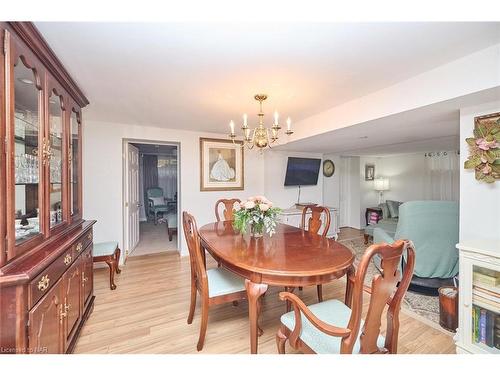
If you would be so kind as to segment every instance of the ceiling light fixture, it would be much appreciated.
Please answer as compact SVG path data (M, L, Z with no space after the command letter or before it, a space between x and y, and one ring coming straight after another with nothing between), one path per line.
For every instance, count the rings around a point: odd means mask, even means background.
M247 114L243 114L243 124L241 128L244 136L243 145L246 145L250 150L256 146L262 151L263 149L267 147L271 148L271 144L278 140L278 133L281 128L279 124L279 116L278 112L274 111L274 120L273 125L269 128L264 127L264 119L263 121L264 114L262 108L262 104L267 98L267 94L258 94L253 97L254 99L259 102L260 110L258 114L258 126L251 130L248 125L248 118ZM230 132L229 136L235 144L236 133L235 135L235 124L231 119L230 124ZM285 133L288 136L294 133L291 129L291 120L289 116L287 120L287 129Z

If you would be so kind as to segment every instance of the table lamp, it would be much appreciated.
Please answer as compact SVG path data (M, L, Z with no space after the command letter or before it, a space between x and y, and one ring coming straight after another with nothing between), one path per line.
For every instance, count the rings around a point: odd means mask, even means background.
M387 178L376 178L374 181L374 189L379 192L379 204L382 203L383 197L383 192L387 190L389 190L390 186L389 181Z

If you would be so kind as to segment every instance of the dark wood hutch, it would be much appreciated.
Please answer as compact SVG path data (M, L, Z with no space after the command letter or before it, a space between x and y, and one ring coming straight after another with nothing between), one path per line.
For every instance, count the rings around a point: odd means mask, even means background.
M0 319L0 353L66 353L72 351L82 326L93 309L92 227L95 222L82 220L82 118L81 109L89 103L87 99L33 24L28 22L0 22L0 36L2 44L2 61L0 65Z

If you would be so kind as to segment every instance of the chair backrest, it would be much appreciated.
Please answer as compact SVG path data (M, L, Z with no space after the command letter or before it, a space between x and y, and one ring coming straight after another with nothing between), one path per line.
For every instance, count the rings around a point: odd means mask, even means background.
M163 189L158 187L153 187L155 188L149 188L146 190L147 198L160 197L164 197Z
M327 207L319 206L307 206L303 208L302 215L301 228L310 232L314 233L318 233L323 223L321 216L323 213L325 218L324 228L321 234L324 238L328 232L330 225L330 212ZM311 215L307 223L307 228L306 225L306 217L309 211L311 211Z
M233 207L235 203L239 203L242 201L239 199L236 198L232 199L220 199L216 202L215 207L215 214L217 222L221 221L221 217L219 214L219 207L222 203L224 205L223 212L222 211L223 217L223 221L230 221L234 219L234 216Z
M394 239L409 239L414 243L417 259L414 272L416 276L427 278L450 278L456 276L459 270L459 255L455 245L459 242L459 203L452 201L410 201L402 204L399 208L399 219Z
M188 248L190 258L191 272L193 278L197 281L197 285L201 290L205 290L208 294L208 284L206 270L205 260L202 247L201 246L196 221L194 217L187 212L185 210L182 215L183 224L183 228Z
M375 244L366 249L356 272L352 293L351 316L347 328L351 329L351 334L342 340L341 353L352 353L353 347L357 339L360 327L363 307L363 293L365 276L373 257L377 254L381 259L381 265L382 273L374 275L371 285L371 293L369 306L360 338L360 352L365 354L383 352L396 353L399 328L399 314L401 302L407 290L412 277L415 261L415 252L411 241L400 240L391 245L385 244ZM388 304L386 335L384 348L379 348L376 343L380 332L382 314ZM404 269L402 278L398 267L406 251L406 265Z

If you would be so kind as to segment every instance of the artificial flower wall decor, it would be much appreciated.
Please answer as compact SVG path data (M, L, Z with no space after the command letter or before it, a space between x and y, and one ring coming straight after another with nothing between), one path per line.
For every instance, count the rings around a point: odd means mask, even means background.
M487 183L491 183L500 180L500 113L497 113L475 118L474 137L465 139L468 144L470 153L464 164L464 169L474 169L476 179Z

